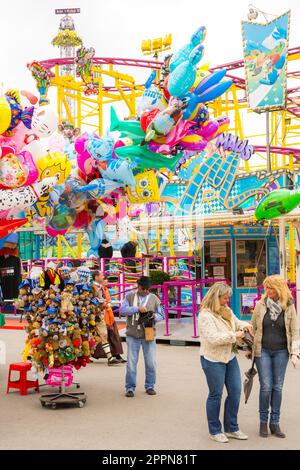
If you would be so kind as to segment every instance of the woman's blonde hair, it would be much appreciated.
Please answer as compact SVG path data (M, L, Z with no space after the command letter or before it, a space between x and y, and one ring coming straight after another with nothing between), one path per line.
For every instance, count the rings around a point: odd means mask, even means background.
M220 313L221 309L220 300L219 302L219 297L227 294L231 295L232 294L232 290L230 286L224 283L220 282L216 282L208 291L201 303L200 310L207 309L214 313Z
M272 275L268 277L263 281L263 285L265 289L267 288L271 288L275 290L279 298L279 301L281 306L283 310L285 310L290 299L293 299L291 292L287 285L287 283L285 279L279 275ZM266 293L262 295L262 300L263 300L267 297Z

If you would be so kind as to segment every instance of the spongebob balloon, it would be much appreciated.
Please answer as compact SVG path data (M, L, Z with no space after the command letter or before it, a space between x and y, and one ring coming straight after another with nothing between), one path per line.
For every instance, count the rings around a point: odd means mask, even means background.
M126 187L126 193L128 198L131 203L138 204L152 202L160 202L160 197L159 188L156 173L152 170L143 172L136 175L135 178L136 183L135 187Z

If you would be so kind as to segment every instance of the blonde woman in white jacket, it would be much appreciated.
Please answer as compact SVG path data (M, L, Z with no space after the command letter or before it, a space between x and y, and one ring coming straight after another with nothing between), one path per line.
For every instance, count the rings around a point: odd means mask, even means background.
M238 363L234 351L237 341L244 336L243 328L252 329L251 324L238 320L228 305L232 290L226 283L217 282L208 291L202 302L198 320L200 340L200 358L202 367L206 376L209 392L206 407L209 431L211 439L223 443L228 442L228 437L245 440L249 437L239 429L237 418L241 392L241 377ZM225 401L224 416L224 434L219 418L222 395L224 384L227 390L227 397Z

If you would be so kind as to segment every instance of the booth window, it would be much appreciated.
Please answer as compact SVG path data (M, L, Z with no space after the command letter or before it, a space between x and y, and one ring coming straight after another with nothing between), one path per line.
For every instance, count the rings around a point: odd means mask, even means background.
M204 242L204 256L205 278L212 278L225 279L231 282L231 240L210 240ZM209 286L209 283L205 285Z
M237 287L254 288L261 285L266 276L266 240L236 240L236 255L237 277Z

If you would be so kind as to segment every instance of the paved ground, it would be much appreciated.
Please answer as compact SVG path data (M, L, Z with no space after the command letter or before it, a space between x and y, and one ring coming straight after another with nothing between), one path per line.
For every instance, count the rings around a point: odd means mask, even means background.
M108 368L105 362L92 364L78 373L82 388L88 395L88 401L84 409L74 408L52 410L41 407L37 392L23 397L13 390L6 396L7 365L0 365L0 418L1 424L0 449L145 449L149 450L178 449L190 450L216 449L300 449L300 369L294 369L289 365L285 386L282 419L282 427L287 433L287 439L270 438L264 439L258 437L258 381L255 382L253 393L247 405L241 404L239 417L241 429L249 435L249 441L231 441L227 444L218 444L209 440L205 412L205 404L207 393L206 383L199 365L199 357L198 346L181 347L160 344L158 348L158 395L153 397L145 394L143 390L143 364L141 356L136 397L132 399L124 397L123 386L125 369L123 365ZM25 335L23 331L0 330L0 339L7 343L7 363L19 361ZM240 364L243 372L250 366L240 353Z

